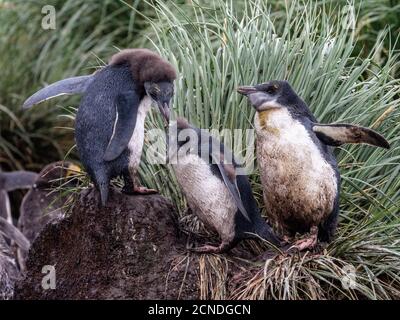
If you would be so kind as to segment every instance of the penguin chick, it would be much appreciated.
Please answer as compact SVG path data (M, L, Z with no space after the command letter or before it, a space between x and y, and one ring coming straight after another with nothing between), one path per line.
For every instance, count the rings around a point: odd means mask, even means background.
M310 233L309 237L296 243L295 247L301 250L315 246L318 239L328 243L333 237L336 229L339 209L340 177L336 160L331 146L338 146L347 143L364 143L383 148L389 148L389 144L384 137L372 130L357 126L346 124L319 124L304 101L298 96L286 81L271 81L266 83L250 86L239 87L238 92L247 96L256 111L254 122L257 138L257 155L258 165L260 169L264 200L269 218L281 235L291 237L298 233L302 234Z
M144 137L144 121L153 101L165 119L169 117L169 107L173 94L173 82L176 77L176 73L172 65L150 50L144 49L126 49L112 56L108 65L91 76L85 76L66 79L55 83L39 91L25 101L23 107L26 108L56 96L68 94L84 93L76 116L75 137L78 152L83 165L97 188L100 192L101 202L104 207L107 201L110 181L113 177L122 176L124 180L123 192L129 194L142 193L140 194L154 193L155 191L139 186L136 176L142 152Z
M222 242L218 247L208 245L192 249L192 251L203 253L221 253L230 250L242 239L259 236L278 246L280 242L270 227L261 216L252 192L247 176L243 175L237 175L236 172L239 167L229 150L216 139L203 130L193 127L184 118L179 118L175 124L170 127L169 144L169 158L179 184L191 209L205 225L217 232Z

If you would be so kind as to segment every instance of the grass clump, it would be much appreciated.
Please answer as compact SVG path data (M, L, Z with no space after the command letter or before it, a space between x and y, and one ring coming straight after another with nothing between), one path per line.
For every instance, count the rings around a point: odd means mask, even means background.
M399 280L400 188L399 170L400 148L399 144L400 122L399 100L400 82L395 77L399 62L395 51L389 50L382 65L378 66L374 59L381 49L388 33L380 36L367 54L359 55L356 49L358 38L355 29L345 27L348 20L353 18L347 10L330 11L317 4L292 1L285 8L281 17L274 19L270 6L264 1L253 0L240 13L230 1L216 1L214 7L203 7L194 1L191 15L177 7L171 8L158 1L152 1L157 18L149 21L156 37L151 40L159 52L178 67L180 76L176 83L175 114L187 117L194 125L219 131L223 129L252 128L253 111L235 90L238 85L259 83L274 79L286 79L307 103L321 123L348 122L375 128L387 137L392 147L389 151L365 146L346 146L336 150L342 177L342 191L340 221L336 239L329 245L323 254L279 256L267 259L263 265L255 265L249 260L253 270L237 289L223 296L244 299L274 298L299 299L365 298L376 299L400 298ZM144 163L141 168L141 175L148 184L160 190L185 207L171 171L159 167L149 166ZM355 272L355 284L345 290L341 280L346 279L348 267ZM261 188L256 172L251 176L255 194L261 202ZM232 146L236 153L245 155L247 143L237 143ZM219 285L209 291L209 296L220 297ZM160 125L158 119L151 118L151 127ZM208 264L200 261L203 272ZM212 265L222 264L216 260Z
M62 157L73 143L73 136L70 131L55 127L56 123L59 127L72 126L70 121L57 121L57 117L63 113L62 108L54 108L54 102L25 113L20 109L24 100L30 95L45 85L67 77L90 73L103 63L98 57L106 57L115 51L114 46L129 47L135 45L137 33L144 28L144 21L136 16L135 12L118 1L86 1L80 0L28 1L16 0L16 1L0 3L0 70L2 70L2 80L0 84L0 126L1 130L0 145L0 162L4 170L26 169L39 170L45 165ZM42 8L47 5L53 5L56 11L56 29L42 29ZM143 10L141 2L136 0L130 3L135 8ZM76 97L67 101L75 105L78 101Z

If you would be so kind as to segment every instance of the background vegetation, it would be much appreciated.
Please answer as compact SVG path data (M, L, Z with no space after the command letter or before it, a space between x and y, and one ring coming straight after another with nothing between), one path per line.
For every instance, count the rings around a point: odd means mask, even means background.
M393 147L389 151L362 146L347 146L336 151L343 179L340 223L337 239L320 255L277 256L262 263L249 262L249 274L234 291L226 290L226 278L234 261L230 257L214 255L200 259L202 294L203 298L369 298L373 299L400 298L399 274L400 238L399 219L400 197L400 164L399 57L400 5L397 1L373 0L356 1L352 12L347 1L263 1L259 0L243 1L88 1L78 0L56 1L41 0L27 1L0 1L0 68L2 75L0 86L0 164L3 170L28 169L38 170L51 161L63 158L73 146L73 118L78 98L59 99L24 113L19 110L25 98L42 86L68 76L90 73L106 62L109 56L120 48L146 46L155 49L177 66L180 76L176 83L175 112L201 127L219 130L251 127L253 112L235 91L237 85L263 82L269 79L287 79L308 104L321 122L350 122L375 128L387 137ZM145 184L158 189L177 203L183 228L197 233L205 232L195 218L184 214L185 203L169 169L143 162L141 166L141 177ZM57 12L57 30L41 30L41 7L53 3ZM343 289L341 282L349 268L355 268L357 276L356 285L348 290ZM251 176L255 194L261 200L261 190L257 172ZM242 245L248 250L261 254L263 246L250 242ZM154 113L147 122L148 128L161 125L159 117ZM245 155L244 143L232 146L237 154ZM73 150L67 157L78 159ZM355 15L355 25L351 24L353 11Z

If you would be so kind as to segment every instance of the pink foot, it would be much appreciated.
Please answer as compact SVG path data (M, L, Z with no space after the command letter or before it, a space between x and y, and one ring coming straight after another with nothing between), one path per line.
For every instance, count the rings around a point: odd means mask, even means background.
M301 239L295 242L289 249L289 250L296 249L300 251L302 251L308 249L313 249L317 244L318 228L316 227L312 227L310 230L310 235L307 237L303 239Z
M189 251L197 253L218 253L220 252L220 248L216 246L206 245L204 245L204 246L192 248L189 249Z
M224 241L218 246L206 245L189 249L189 251L199 253L224 253L230 250L235 244L235 242L229 241L231 242Z
M150 189L142 186L138 187L134 187L133 192L135 194L146 195L153 194L157 194L158 192L158 191L154 189Z

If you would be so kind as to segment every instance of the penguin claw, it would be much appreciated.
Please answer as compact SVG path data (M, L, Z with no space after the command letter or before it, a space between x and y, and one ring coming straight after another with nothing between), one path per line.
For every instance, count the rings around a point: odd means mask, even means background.
M316 247L317 243L318 236L318 229L313 227L311 229L309 237L296 241L288 250L289 251L296 249L299 251L304 251L302 250L310 249L310 250Z
M207 245L202 246L198 247L191 248L187 249L192 252L199 253L212 253L219 254L227 252L235 245L235 242L230 241L232 242L223 241L219 246Z
M157 190L148 188L141 186L139 187L134 187L133 190L133 194L139 194L144 195L153 194L157 194L158 192Z
M145 187L139 186L141 187L135 187L131 188L127 187L123 187L121 190L122 193L129 195L142 195L153 194L157 194L158 192L158 191L154 189L150 189Z
M191 248L188 248L189 251L196 253L201 253L199 254L206 253L220 253L221 251L220 247L209 245L205 245L203 246Z

